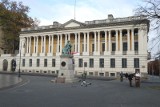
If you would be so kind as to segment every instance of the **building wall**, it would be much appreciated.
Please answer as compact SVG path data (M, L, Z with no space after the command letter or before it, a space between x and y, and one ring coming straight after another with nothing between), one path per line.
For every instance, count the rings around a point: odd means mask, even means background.
M61 50L65 45L66 37L64 36L68 35L67 37L70 41L73 47L72 48L72 52L74 52L77 50L74 50L74 45L77 44L77 49L79 53L78 53L74 55L75 65L75 74L80 76L83 72L87 72L88 75L99 76L118 76L121 71L130 73L134 73L136 68L134 66L134 58L139 58L139 68L143 76L147 73L147 25L145 24L140 24L138 25L133 25L109 26L103 27L74 29L54 31L47 32L29 33L31 32L26 33L22 33L20 36L20 50L19 54L15 57L17 62L17 67L16 71L18 71L19 66L20 56L21 54L21 65L20 63L21 72L44 73L50 74L54 74L58 72L60 67L60 59L59 55L62 55ZM50 54L48 46L51 45L52 47L51 40L53 38L50 38L50 44L49 43L49 36L52 36L54 38L53 43L53 52L51 53ZM122 58L126 58L127 60L127 66L126 68L122 68ZM115 58L115 68L111 68L110 65L110 60L111 58ZM135 51L133 46L134 44L132 41L134 37L134 42L137 41L138 43L138 51ZM89 44L89 52L86 47L86 51L85 53L82 47L83 47L84 42ZM89 67L89 61L90 57L94 59L94 67ZM45 37L46 39L45 44L46 42L45 47L46 51L44 52L43 53L41 49L44 44L42 38ZM124 52L122 46L123 48L123 42L127 42L128 43L127 48L129 49ZM100 61L99 63L100 58L104 58L104 66L102 69L100 66ZM56 59L56 66L52 68L52 59ZM83 59L83 66L79 68L79 59ZM116 48L114 52L112 50L112 43L116 43ZM102 43L105 43L106 48L105 51L102 51ZM40 59L40 66L38 67L36 66L37 60L38 59ZM136 29L138 30L138 34L137 35L133 37L134 33ZM44 65L44 59L47 59L47 65L45 68ZM38 52L35 53L34 50L35 47L38 48ZM29 60L32 59L32 66L29 65ZM22 66L23 62L23 59L25 59L25 66ZM93 43L95 47L94 48L95 51L92 50L92 45ZM86 62L88 67L84 67L84 62ZM103 33L105 33L106 31L106 34L104 38L102 38ZM115 31L115 37L112 37L112 35ZM120 35L122 34L120 33L125 34L127 31L126 36ZM38 44L37 46L35 41L37 41L38 36ZM61 48L59 50L58 42L60 46L61 44ZM0 70L3 70L3 67L0 67ZM89 33L89 40L87 39L88 35ZM84 39L84 35L86 36L86 40ZM76 34L77 36L77 41L75 41L76 39ZM78 45L79 40L80 41L80 45ZM95 39L95 34L96 36L96 42ZM98 43L99 39L100 41L98 45ZM1 64L3 63L1 59ZM122 42L120 42L121 40L122 38ZM62 43L61 41L62 38ZM30 51L28 50L31 49ZM100 51L97 50L99 49Z

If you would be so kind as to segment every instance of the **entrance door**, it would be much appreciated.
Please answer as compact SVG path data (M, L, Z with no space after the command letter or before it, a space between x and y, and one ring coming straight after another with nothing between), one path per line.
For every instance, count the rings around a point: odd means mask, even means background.
M8 66L8 62L5 58L3 61L3 71L7 71Z
M16 61L13 59L11 62L11 70L14 72L16 68Z

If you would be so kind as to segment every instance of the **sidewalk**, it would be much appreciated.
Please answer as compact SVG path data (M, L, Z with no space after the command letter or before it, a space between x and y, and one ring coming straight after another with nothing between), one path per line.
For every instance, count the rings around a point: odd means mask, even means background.
M12 87L21 82L22 82L22 79L17 76L18 75L4 74L0 74L0 90L6 89Z
M148 79L144 81L148 82L155 83L160 83L160 76L148 75Z

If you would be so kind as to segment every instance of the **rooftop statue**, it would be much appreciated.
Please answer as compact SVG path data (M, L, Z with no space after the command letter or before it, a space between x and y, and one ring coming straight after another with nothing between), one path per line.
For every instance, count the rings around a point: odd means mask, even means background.
M62 50L62 55L70 55L71 54L71 50L72 46L70 42L71 41L67 41L67 43L63 49Z

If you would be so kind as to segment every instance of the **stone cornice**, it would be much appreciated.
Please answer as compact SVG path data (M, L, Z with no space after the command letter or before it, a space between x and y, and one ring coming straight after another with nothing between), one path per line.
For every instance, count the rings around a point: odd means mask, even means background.
M107 27L117 26L130 25L136 25L134 26L141 24L147 24L148 27L149 21L150 20L145 19L143 20L136 20L121 22L114 22L108 23L94 24L86 24L84 25L83 23L83 26L72 27L68 27L66 28L62 26L61 27L49 28L49 27L46 29L41 29L33 30L35 29L31 30L33 29L26 31L21 31L20 34L34 33L49 32L57 31L68 30L85 29L92 28Z

